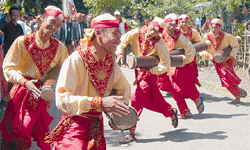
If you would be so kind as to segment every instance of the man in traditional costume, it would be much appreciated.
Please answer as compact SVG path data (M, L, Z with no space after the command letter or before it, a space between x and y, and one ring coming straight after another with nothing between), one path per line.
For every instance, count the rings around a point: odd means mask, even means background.
M239 51L239 44L235 37L232 35L228 33L221 31L222 24L222 20L217 18L212 20L210 25L211 27L211 31L205 34L202 40L204 41L208 40L211 42L211 46L207 51L201 52L200 53L201 57L205 59L212 59L213 63L214 66L220 78L222 86L227 88L227 89L235 98L232 102L232 103L236 103L240 101L240 98L245 96L243 96L245 92L242 88L241 90L238 85L240 84L241 80L236 74L233 66L237 61L234 57L236 56L238 51ZM215 62L213 58L214 57L216 53L229 46L230 45L232 49L232 51L231 52L224 62L220 63Z
M59 8L53 6L49 6L45 9L45 13L43 17L43 21L40 28L37 32L18 37L11 46L4 60L3 69L6 80L14 84L10 92L11 100L8 102L5 114L0 126L2 133L2 150L18 150L29 149L31 146L31 136L36 141L38 146L43 150L50 150L50 144L44 142L45 133L49 131L49 126L53 119L49 114L46 109L49 105L49 103L40 98L41 91L38 89L41 85L41 81L45 77L47 72L56 65L61 65L68 55L66 47L59 41L51 36L52 34L56 32L61 25L64 18L62 12Z
M129 102L131 97L131 88L128 82L122 73L118 65L114 61L113 56L116 50L116 46L120 43L121 34L119 28L119 21L113 16L108 13L106 13L93 18L91 25L91 29L85 29L84 39L81 39L79 48L77 46L77 51L73 52L65 61L63 65L57 82L56 93L56 104L58 108L63 114L61 119L55 128L46 138L47 142L53 144L53 149L56 150L88 150L106 150L106 144L104 136L104 130L102 112L111 113L118 115L125 115L129 113L129 107L123 103L125 102ZM108 96L114 89L119 96Z
M121 39L121 44L117 48L116 54L118 57L122 57L125 48L129 43L133 44L131 45L132 51L135 56L151 56L151 55L159 57L159 61L158 65L154 67L149 69L141 68L136 68L135 71L136 79L135 83L137 87L134 94L132 95L131 106L137 110L139 117L144 107L145 108L162 114L166 117L171 117L172 121L172 125L176 128L178 125L177 110L172 108L170 104L166 102L164 98L160 92L157 86L157 76L166 72L170 67L170 58L166 48L160 36L160 34L163 29L164 28L158 24L164 25L164 19L158 18L151 22L147 25L145 25L139 29L134 29L126 33ZM135 138L135 133L136 125L130 129L128 134L119 142L121 143L127 143L132 142Z
M195 90L192 92L188 90L184 90L182 94L182 92L180 93L182 98L189 98L193 97L190 95L195 95L198 97L194 97L193 101L196 102L197 100L200 96L200 94L197 89L196 86L197 84L200 88L201 85L198 80L198 67L196 59L196 55L191 63L187 64L182 68L183 72L181 72L187 75L188 77L185 83L184 82L185 87L180 85L179 86L179 87L187 89L189 88ZM178 17L179 24L179 28L182 34L189 39L189 41L193 44L197 43L201 41L201 37L198 31L192 29L189 23L190 17L184 14ZM183 118L183 119L192 117L192 115L188 107L187 108L187 104L183 104L184 107L180 107L184 109L184 113L182 109L179 118ZM176 77L176 80L178 80L178 77ZM184 103L185 102L186 103L185 99L183 102Z
M158 83L160 90L166 91L170 91L173 97L176 101L180 112L180 118L184 118L191 117L192 115L186 103L185 99L188 98L192 99L195 103L199 112L199 113L203 113L204 107L202 100L200 98L200 94L195 85L200 85L200 84L197 78L198 76L197 64L195 58L196 51L195 48L188 38L183 35L181 30L177 29L176 28L178 24L178 19L177 15L172 13L168 15L164 18L165 20L166 26L162 34L162 38L164 39L166 45L169 52L176 49L182 49L185 51L184 58L183 67L172 67L168 72L164 74L159 76ZM191 37L193 35L188 35Z

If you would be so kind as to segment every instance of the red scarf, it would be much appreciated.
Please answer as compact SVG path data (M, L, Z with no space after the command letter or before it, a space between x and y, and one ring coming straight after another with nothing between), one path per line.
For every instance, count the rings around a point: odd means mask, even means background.
M192 42L192 29L189 25L187 28L187 32L184 33L182 27L183 26L178 27L181 29L181 33L186 37Z
M43 77L44 74L47 70L48 69L50 64L54 58L57 52L57 47L58 49L59 44L58 40L52 37L50 37L50 43L49 47L48 47L44 49L37 46L36 41L36 33L32 33L32 34L25 35L25 46L30 54L40 73Z
M168 29L165 29L162 34L162 38L163 38L166 44L168 51L169 51L173 50L176 45L176 44L181 33L182 32L178 29L176 29L172 35L173 36L168 35L167 30Z
M155 44L162 38L159 36L157 36L150 39L146 39L146 37L145 37L147 32L148 26L144 25L146 26L141 27L139 30L139 44L141 52L144 57L146 55L154 48Z
M216 38L212 33L212 32L207 33L208 40L209 40L215 49L217 51L218 51L221 44L223 40L225 33L226 32L220 31L218 36Z
M97 61L93 55L90 50L90 46L88 46L87 48L83 45L78 47L78 52L82 58L87 70L88 70L88 74L90 78L92 84L98 92L101 97L105 94L109 80L113 71L114 61L113 57L112 55L107 53L105 57L102 62Z

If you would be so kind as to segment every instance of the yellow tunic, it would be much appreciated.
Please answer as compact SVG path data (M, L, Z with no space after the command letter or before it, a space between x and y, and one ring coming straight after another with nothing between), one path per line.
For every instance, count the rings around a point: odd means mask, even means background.
M216 51L213 45L211 43L211 47L207 50L199 53L201 57L205 59L209 59L209 55L207 54L211 54L212 56L213 57L216 53L224 48L225 48L230 45L232 48L232 50L230 54L228 55L234 57L236 56L238 51L239 51L239 44L235 37L234 36L230 34L225 32L225 34L221 44L218 50ZM208 39L207 34L205 34L202 40L203 41L207 41Z
M196 54L196 51L194 46L187 37L186 37L182 34L181 33L174 48L172 49L184 49L185 51L185 58L187 59L184 59L184 65L192 62L193 61Z
M30 77L36 79L43 79L45 75L43 76L42 77L39 71L30 54L25 46L24 41L24 36L20 36L14 41L7 54L4 60L3 67L4 74L7 81L16 84L23 84L24 76ZM48 72L50 68L52 68L56 65L61 65L68 56L68 51L65 45L59 41L59 45L57 51L57 52L53 60L49 66L51 67L47 70ZM46 48L50 45L50 41L48 40L44 45L43 43L39 37L37 33L36 34L36 43L38 47L42 48Z
M192 38L188 40L192 41L190 42L194 44L200 42L201 42L202 39L201 38L200 34L197 30L193 29L192 30ZM185 31L181 29L182 33L186 34L185 33L187 32L183 32Z
M158 56L160 60L158 64L159 65L152 68L150 68L150 72L153 74L159 75L164 73L168 71L171 65L169 53L168 53L166 48L162 39L156 43L154 47L147 55L148 56L152 55L156 55ZM142 56L139 43L139 29L133 29L121 37L121 42L117 47L116 54L123 54L124 52L125 47L129 44L132 43L132 45L131 47L132 51L135 56Z
M87 112L92 109L90 104L94 97L99 97L99 94L91 83L90 78L88 74L88 71L84 65L83 61L77 50L67 58L63 64L57 83L56 90L56 104L58 108L62 113L70 115L79 115L83 113ZM112 89L117 89L117 94L124 97L124 102L129 102L131 99L131 88L128 82L122 73L118 65L114 64L113 72L110 78L108 83L106 92L103 97L107 97L110 93Z

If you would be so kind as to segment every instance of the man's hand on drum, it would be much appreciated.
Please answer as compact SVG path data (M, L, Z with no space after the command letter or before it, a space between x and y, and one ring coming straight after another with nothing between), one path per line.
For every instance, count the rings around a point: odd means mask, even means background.
M124 56L123 55L119 55L116 60L116 63L119 64L119 63Z
M33 98L38 99L40 97L41 93L41 91L36 87L34 83L38 82L38 80L30 80L26 82L25 85L25 86L29 92L33 97Z
M109 96L102 99L102 107L104 111L108 113L112 113L121 117L123 115L128 115L130 113L129 108L127 105L120 101L123 101L123 96Z

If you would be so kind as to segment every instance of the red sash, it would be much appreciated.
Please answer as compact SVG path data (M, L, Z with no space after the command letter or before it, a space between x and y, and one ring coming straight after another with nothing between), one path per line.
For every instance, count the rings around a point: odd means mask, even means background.
M176 45L176 44L181 33L181 31L177 29L178 30L175 30L172 36L168 35L167 33L167 29L165 29L162 34L162 38L163 38L166 44L168 51L169 51L173 50Z
M216 37L212 34L212 32L207 33L208 40L209 40L215 49L217 51L218 51L221 44L223 40L225 33L226 32L220 31L219 35Z
M150 39L146 39L145 36L147 32L148 28L148 26L144 25L146 26L141 27L139 30L139 39L138 39L139 41L140 49L143 56L147 55L153 48L155 45L161 38L160 36L154 37Z
M101 97L105 94L110 77L113 71L114 61L114 60L112 55L107 53L103 61L99 62L97 61L93 55L90 50L90 46L87 47L87 49L85 49L85 46L79 46L78 49L78 51L80 55L82 58L87 70L88 70L88 74L91 80L92 84L98 92Z
M38 47L35 41L36 41L36 33L32 33L32 34L25 35L25 46L29 52L40 73L43 76L45 72L46 72L49 67L50 64L54 58L56 54L59 43L58 40L52 37L50 37L50 46L44 49Z

